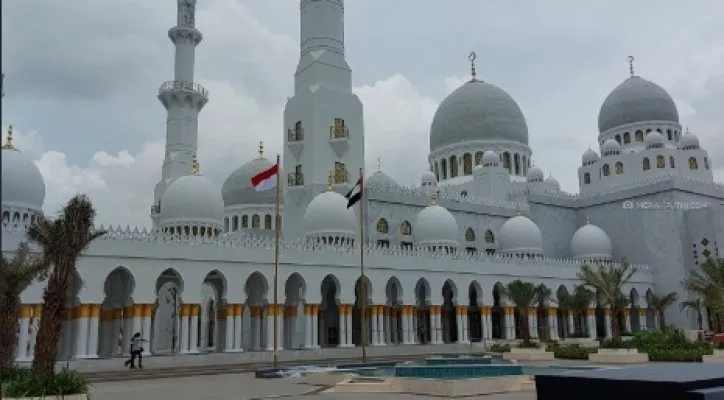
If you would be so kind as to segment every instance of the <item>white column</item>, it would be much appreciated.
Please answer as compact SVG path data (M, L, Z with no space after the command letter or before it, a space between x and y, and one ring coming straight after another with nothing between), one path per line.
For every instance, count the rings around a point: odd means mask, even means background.
M39 328L39 323L42 310L42 305L38 304L33 306L33 317L30 323L29 342L28 359L30 360L34 359L35 345L37 337L37 333Z
M396 339L400 336L396 333L399 329L397 325L398 319L396 315L400 312L399 308L391 309L387 309L385 315L383 315L384 323L384 343L389 344L398 344ZM393 312L395 313L394 318L393 317Z
M530 315L531 310L530 312L529 310L528 320L529 328L529 334L532 339L538 339L537 319L537 315L536 312L538 311L533 311L534 315Z
M557 309L552 307L547 309L547 318L546 318L549 331L549 336L551 340L558 340L558 332L557 313Z
M352 309L353 305L349 305L347 308L347 312L345 317L346 325L346 339L347 347L354 347L353 338Z
M198 304L191 304L191 314L189 320L190 329L189 342L189 353L194 354L199 353L199 331L198 327L200 308Z
M461 306L456 306L455 309L455 322L457 326L457 330L458 334L457 341L459 343L463 343L465 342L465 338L464 329L465 331L463 320L461 308Z
M418 323L418 315L416 307L411 307L409 316L409 328L408 332L410 336L409 341L410 344L418 344L419 340ZM428 316L427 325L431 327L430 316Z
M566 311L567 315L568 333L568 337L571 337L575 332L575 322L573 312L569 311Z
M647 309L645 308L639 308L639 322L641 329L641 331L646 331L647 329Z
M443 343L442 317L441 313L442 311L442 307L440 306L436 306L436 311L434 321L435 319L435 339L434 343L439 344Z
M143 331L142 318L143 320L144 305L142 304L134 304L133 309L133 330L128 333L131 337L137 333L141 333L143 336L142 329ZM124 332L125 334L125 329Z
M312 333L311 342L311 348L320 348L319 331L319 305L315 304L312 309L311 322Z
M589 307L587 315L587 320L589 333L589 337L592 339L596 339L597 336L596 321L595 309Z
M605 333L605 337L608 339L612 337L611 322L612 315L611 314L611 309L607 308L606 307L604 314Z
M32 306L28 305L21 305L19 325L19 333L17 350L16 357L17 361L30 361L28 356L29 352L28 347L30 340L30 336L29 332L30 328L30 319L32 311Z
M134 333L133 334L134 327L133 323L134 305L129 306L122 306L122 310L123 314L121 319L118 319L122 326L119 326L117 332L121 332L122 328L122 344L121 355L129 355L131 341L130 340Z
M632 323L631 319L632 315L629 309L624 310L624 316L625 326L624 328L626 332L631 333L632 333Z
M264 334L265 342L264 344L263 342L264 350L269 351L274 351L273 334L275 320L274 315L275 308L270 305L268 305L265 310L264 323L265 328L263 334Z
M143 312L141 318L141 336L143 340L142 344L143 352L143 356L147 357L152 355L151 349L152 347L152 335L151 328L152 326L153 304L143 304Z
M90 313L90 305L86 304L82 304L77 307L77 317L75 322L77 327L76 335L75 358L81 359L86 357L88 345L88 320Z
M274 319L277 326L277 340L278 338L277 349L280 351L284 349L284 343L282 339L285 334L284 330L285 314L285 309L283 305L277 305L275 312ZM274 335L272 331L272 339ZM272 342L272 350L274 346Z
M490 340L488 339L492 339L492 316L491 311L493 310L489 307L487 307L487 309L483 319L484 319L484 338Z
M235 324L234 320L235 314L235 304L226 304L225 309L225 352L234 352L235 348L234 338L235 328Z
M234 307L234 315L233 319L234 333L234 352L243 352L244 346L244 338L243 331L244 333L243 325L244 313L249 311L245 309L243 304L235 304Z
M90 307L90 316L88 320L88 345L87 349L86 358L93 359L98 358L99 348L99 331L101 308L101 304L91 304Z
M181 307L181 311L180 336L180 347L179 352L183 354L189 353L190 323L190 304L183 304Z
M339 347L348 347L347 340L347 328L346 319L347 321L346 314L347 306L345 305L338 306L339 312L339 326L338 330L339 342ZM326 331L322 333L326 341L327 336Z
M379 346L379 329L378 318L379 306L372 306L368 308L370 314L370 319L371 341L370 345L375 346Z
M505 339L512 340L516 338L516 329L514 316L513 309L509 307L505 307L503 310L504 315L502 319L504 320L505 334Z

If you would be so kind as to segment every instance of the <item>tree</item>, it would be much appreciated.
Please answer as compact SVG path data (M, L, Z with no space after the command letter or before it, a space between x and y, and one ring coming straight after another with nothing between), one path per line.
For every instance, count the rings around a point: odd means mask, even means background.
M530 308L534 308L544 300L545 293L541 293L540 288L529 282L524 282L520 280L516 280L509 283L502 288L501 294L514 305L519 315L520 335L524 346L530 345L530 334L528 317Z
M698 330L703 330L703 313L704 305L700 297L693 300L681 301L680 306L681 311L689 310L695 312L697 317Z
M568 295L559 300L561 306L573 314L574 320L574 336L582 337L586 331L586 320L587 312L595 298L595 293L588 289L583 285L575 285L572 295Z
M623 262L619 265L599 265L595 267L587 265L582 265L578 275L579 278L585 286L592 289L599 296L599 300L602 306L610 308L612 314L610 319L612 338L613 341L619 341L620 337L621 329L618 316L628 306L629 302L628 298L623 294L622 288L632 277L638 271L626 262Z
M701 264L699 269L691 270L686 278L682 282L683 287L688 291L697 294L708 310L710 319L715 325L716 331L720 331L724 323L724 259L706 259L708 260Z
M9 259L3 255L0 260L0 297L2 301L0 305L0 375L5 373L13 366L18 336L18 329L21 307L21 294L35 279L44 279L48 266L42 258L32 253L27 243L21 243L15 251L13 258Z
M554 301L552 290L543 284L539 284L536 288L537 295L536 300L536 318L538 326L538 337L541 339L550 339L550 330L548 326L548 317L543 317L542 324L540 320L538 310L542 309L544 310L543 314L547 316L547 311L545 311L548 304Z
M651 293L647 298L647 302L652 311L658 315L659 319L659 327L662 328L666 327L665 313L666 309L677 302L678 298L678 294L674 292L671 292L666 294L660 295L655 293Z
M35 353L32 369L36 373L53 373L56 360L57 347L63 323L66 318L67 308L71 286L76 275L76 262L92 241L106 233L93 229L96 210L87 196L79 194L70 199L54 220L41 218L28 228L28 239L40 247L44 261L52 266L50 276L43 294L44 306L36 338Z

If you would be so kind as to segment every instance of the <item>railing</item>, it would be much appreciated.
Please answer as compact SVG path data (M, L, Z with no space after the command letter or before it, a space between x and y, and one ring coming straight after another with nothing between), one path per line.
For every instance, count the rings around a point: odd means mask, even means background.
M150 209L151 214L156 214L160 213L160 207L157 205L152 205Z
M345 139L349 137L349 130L346 126L342 125L334 125L330 126L330 139Z
M169 91L179 90L198 93L204 98L208 98L208 90L201 85L197 83L190 82L184 81L175 80L173 81L169 81L162 83L159 89L159 95Z
M293 186L303 186L304 184L303 173L289 173L288 176L288 186L292 187Z
M298 142L303 141L304 137L304 132L302 128L297 128L293 129L288 129L288 142Z

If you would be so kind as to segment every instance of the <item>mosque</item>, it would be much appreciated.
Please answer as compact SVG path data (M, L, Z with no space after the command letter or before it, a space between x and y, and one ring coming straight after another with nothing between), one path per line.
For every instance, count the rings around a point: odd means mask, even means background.
M364 179L362 201L348 210L345 194L354 186L364 162L363 104L352 91L350 68L345 59L343 0L301 0L300 60L294 77L294 95L287 100L284 117L280 208L276 206L275 190L255 191L250 178L276 164L263 153L234 171L221 186L205 177L196 158L198 143L198 115L209 99L209 92L193 78L195 50L203 36L195 26L196 0L178 0L178 22L167 34L175 46L175 78L161 85L157 96L167 111L166 153L150 212L153 229L102 227L108 234L94 242L78 262L73 297L60 344L60 358L110 358L128 352L130 335L138 331L150 343L145 351L151 354L271 351L276 323L282 350L357 346L364 340L375 347L514 339L519 335L519 318L529 318L533 338L568 338L577 324L591 337L609 337L611 313L594 303L585 315L575 315L556 300L573 292L581 264L610 264L626 260L639 270L625 288L632 307L621 317L626 331L634 332L655 325L656 319L647 305L647 294L678 291L682 300L690 297L679 285L685 274L708 257L717 257L724 238L724 185L714 182L711 161L695 135L682 130L676 105L665 89L633 73L612 90L601 106L598 121L600 151L585 150L578 169L579 193L566 193L533 162L526 118L514 99L504 90L475 76L446 97L439 107L430 126L429 170L422 172L419 187L403 187L379 169ZM9 253L24 239L25 227L41 215L46 191L43 177L34 163L13 145L11 131L2 150L2 250ZM42 304L42 283L24 291L17 360L31 360ZM553 298L528 316L517 314L500 289L516 278L549 288ZM673 306L667 313L667 321L691 329L696 322ZM278 248L274 227L282 226ZM366 330L359 315L367 309ZM279 260L275 280L275 252Z

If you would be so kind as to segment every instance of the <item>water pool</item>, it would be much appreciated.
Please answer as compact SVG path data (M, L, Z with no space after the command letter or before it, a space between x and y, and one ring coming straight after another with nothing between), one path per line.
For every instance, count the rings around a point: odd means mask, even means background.
M412 363L392 367L368 368L359 368L352 371L363 377L395 377L450 380L507 376L516 376L527 375L532 376L542 374L562 374L568 372L587 369L597 369L601 367L587 366L526 366L509 363L495 358L493 363L477 365L431 365Z

